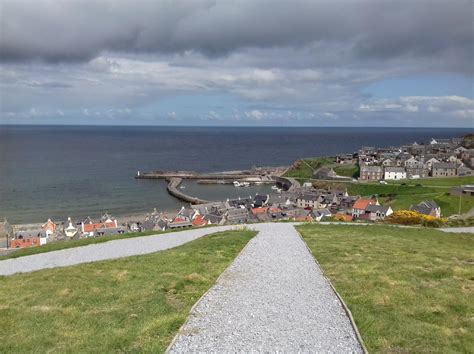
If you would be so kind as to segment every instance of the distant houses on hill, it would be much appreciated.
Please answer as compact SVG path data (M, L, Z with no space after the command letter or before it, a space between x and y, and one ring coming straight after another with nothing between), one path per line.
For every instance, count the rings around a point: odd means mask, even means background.
M358 161L360 168L360 180L367 181L411 179L433 177L444 177L467 176L474 175L472 168L474 167L474 149L468 149L462 146L460 139L432 139L429 144L421 144L415 143L398 147L385 148L363 147L357 152Z

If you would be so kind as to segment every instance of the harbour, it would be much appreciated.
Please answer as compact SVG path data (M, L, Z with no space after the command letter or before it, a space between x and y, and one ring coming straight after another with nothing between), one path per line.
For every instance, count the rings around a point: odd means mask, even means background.
M216 185L220 184L233 185L237 188L240 187L248 187L251 185L272 184L279 183L280 187L274 188L280 192L284 188L287 190L291 188L292 183L281 177L289 167L257 167L251 170L229 171L210 173L201 173L193 171L161 171L143 172L137 171L135 178L148 180L153 179L168 181L167 190L170 195L181 201L189 203L193 205L209 203L209 201L195 196L190 195L183 191L185 187L180 186L184 179L196 180L198 184L211 185Z

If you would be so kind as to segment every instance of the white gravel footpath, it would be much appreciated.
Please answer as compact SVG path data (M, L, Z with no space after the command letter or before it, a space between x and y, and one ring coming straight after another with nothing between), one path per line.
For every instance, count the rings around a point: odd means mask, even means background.
M278 223L255 225L251 227L261 232L249 243L232 265L223 273L218 282L201 300L192 311L187 322L183 327L170 348L170 352L314 352L360 353L363 351L348 317L337 297L303 242L291 224Z
M448 228L439 228L438 230L445 232L452 233L474 233L474 227L450 227Z
M0 276L5 275L11 275L17 273L37 271L43 269L70 266L85 263L145 254L151 253L176 247L205 235L222 231L232 229L232 226L220 226L209 228L188 230L184 231L125 239L108 241L108 242L72 248L27 256L0 261Z

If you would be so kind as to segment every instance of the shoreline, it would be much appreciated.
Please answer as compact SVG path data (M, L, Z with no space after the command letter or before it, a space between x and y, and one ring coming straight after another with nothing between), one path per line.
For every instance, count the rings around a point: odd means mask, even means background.
M145 219L146 215L152 213L153 209L149 211L139 212L123 214L115 215L111 215L116 219L118 224L121 225L125 224L129 221L142 221ZM42 228L40 227L48 220L42 222L28 223L19 223L11 224L14 230L14 231L25 230L34 230ZM165 217L169 217L174 216L178 213L180 209L170 210L163 210L161 211L157 208L158 211L162 213ZM54 223L61 225L63 221L59 222L56 220L52 219ZM75 218L73 219L81 220L87 217L81 217L79 218ZM101 215L97 215L97 219L100 218ZM96 218L92 217L93 221Z

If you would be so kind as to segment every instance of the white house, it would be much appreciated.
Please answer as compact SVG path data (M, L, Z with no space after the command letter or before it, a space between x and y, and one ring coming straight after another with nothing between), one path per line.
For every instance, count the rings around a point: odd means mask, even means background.
M406 172L405 168L401 167L386 167L385 170L384 175L384 179L387 180L395 180L406 179Z
M68 217L68 225L69 226L65 227L64 232L67 237L72 237L76 235L78 231L78 229L73 225L70 217Z
M368 205L366 209L366 214L368 217L368 219L373 221L382 220L386 217L394 213L390 206L372 205Z

